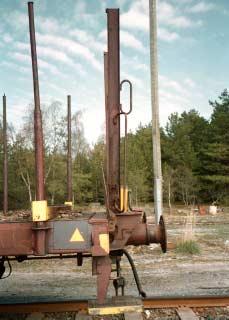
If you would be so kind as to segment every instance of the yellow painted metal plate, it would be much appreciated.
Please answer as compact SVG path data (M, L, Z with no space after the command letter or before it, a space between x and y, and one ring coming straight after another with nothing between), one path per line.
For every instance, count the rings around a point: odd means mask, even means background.
M66 201L64 204L67 206L72 206L74 204L70 201Z
M48 212L47 208L48 208L46 199L41 201L32 201L32 215L33 221L47 221L48 219Z
M99 238L100 246L105 252L109 253L109 235L107 234L99 234Z
M83 242L85 241L83 237L78 228L76 228L70 239L70 242Z
M128 188L121 187L120 190L120 209L125 212L129 211L128 210Z

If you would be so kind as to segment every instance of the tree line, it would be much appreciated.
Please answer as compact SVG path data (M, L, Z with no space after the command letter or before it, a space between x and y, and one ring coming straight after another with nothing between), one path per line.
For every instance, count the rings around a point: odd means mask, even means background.
M209 107L212 111L209 121L203 117L194 109L181 114L171 113L165 128L161 128L161 140L164 201L170 205L174 203L192 204L209 203L215 202L224 205L229 205L229 92L225 89L216 101L209 101ZM101 136L93 146L89 145L85 138L81 111L72 115L72 143L73 165L73 191L75 204L87 204L91 202L99 202L104 203L104 189L103 170L105 170L105 148L104 137ZM8 125L9 207L11 209L30 208L30 203L35 197L34 147L33 142L33 106L29 105L28 111L23 119L23 127L16 132L12 125ZM47 198L51 204L62 204L66 199L66 161L67 139L67 119L63 112L63 107L60 102L54 102L47 106L42 106L45 149L45 181ZM128 149L127 165L128 171L127 179L133 205L136 205L153 201L152 131L151 123L147 125L140 125L135 132L129 132L127 137ZM2 120L0 121L0 165L3 169ZM0 169L0 210L2 209L3 189L3 171ZM122 137L121 142L121 172L123 171L124 141Z

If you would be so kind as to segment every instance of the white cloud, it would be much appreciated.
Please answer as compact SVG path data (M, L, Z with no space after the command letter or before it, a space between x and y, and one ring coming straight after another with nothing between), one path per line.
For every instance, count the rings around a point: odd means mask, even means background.
M49 58L53 60L55 60L71 67L75 69L82 74L85 74L85 72L82 66L81 65L76 63L69 57L63 52L47 47L42 46L38 46L37 48L38 56L39 57Z
M9 68L20 72L24 74L25 73L27 74L32 72L31 68L30 68L26 66L22 66L10 61L2 61L0 64L1 66Z
M62 30L64 26L57 21L56 19L52 18L47 18L42 16L38 16L36 20L37 21L36 26L37 24L37 29L40 30L45 33L55 33L59 31L61 28Z
M184 28L191 27L193 24L193 22L187 17L179 14L174 6L164 1L160 1L158 4L158 20L160 25L160 23L162 24L171 26L179 28Z
M107 38L107 31L108 30L104 29L99 33L98 37L101 39L106 40Z
M128 31L121 30L120 33L120 41L121 45L141 51L145 51L145 48L143 44L136 36L132 34ZM101 31L98 36L99 38L105 40L103 41L107 41L107 30L105 29Z
M105 49L105 42L99 41L98 41L96 37L92 36L93 35L84 30L78 29L74 29L69 32L70 35L76 39L82 44L86 45L86 46L91 48L99 52L103 52Z
M15 47L19 49L19 50L23 50L24 52L24 50L28 52L29 52L30 48L29 42L28 44L26 43L20 42L16 42L15 45Z
M207 12L214 9L215 7L215 5L211 3L203 2L205 1L201 1L195 4L195 5L188 9L189 12L194 13L202 13Z
M16 10L8 12L6 12L8 13L3 15L3 19L12 27L13 27L15 31L21 30L28 26L29 20L28 21L28 16L26 13Z
M127 12L121 15L121 26L128 28L139 29L145 31L147 31L149 27L149 16L148 1L136 0ZM171 26L177 28L187 28L192 27L196 24L190 18L186 16L181 14L175 6L165 1L158 1L158 20L159 24L164 25Z
M186 84L191 88L192 88L196 87L196 83L191 79L190 78L186 78L184 81L185 85Z
M140 12L142 11L138 9L138 6L133 6L128 12L121 14L120 21L121 19L121 27L124 27L134 29L139 29L145 31L147 31L149 28L149 19L147 14Z
M149 70L149 66L145 65L147 64L136 62L138 63L134 63L132 66L135 70L140 71L138 70L144 71L148 71Z
M66 96L68 93L65 88L59 86L59 85L49 82L46 81L41 84L46 87L47 86L53 89L57 92L63 94L61 95Z
M121 70L121 80L123 79L127 79L131 81L133 86L134 87L143 88L144 86L142 79L133 75L128 72L124 71L122 72Z
M81 1L77 1L75 7L75 13L76 15L81 14L85 14L87 10L87 7L86 2Z
M57 67L43 60L38 58L38 68L44 69L47 70L56 75L61 75L61 72L59 71ZM14 52L10 54L10 56L20 62L27 63L25 64L31 63L31 58L29 54L23 54L18 52Z
M175 91L175 92L181 94L184 98L184 96L188 96L189 94L188 90L180 83L178 81L172 80L165 76L161 75L159 75L160 86L161 88L166 90L167 91Z
M45 69L56 75L62 75L62 74L55 65L53 65L41 59L38 59L38 67L42 68L40 69Z
M80 64L74 62L67 54L62 51L56 50L49 47L41 46L37 46L37 50L38 58L42 57L43 58L48 58L62 63L75 69L82 74L85 74L85 72L83 68ZM14 46L20 50L21 50L29 52L30 47L29 44L24 43L20 42L16 42Z
M18 61L22 62L27 63L31 62L31 59L29 55L27 54L23 54L18 52L14 52L10 54L12 55L11 56L17 60Z
M6 43L11 43L13 40L12 36L8 34L4 34L2 39L4 39L2 40Z
M158 29L158 38L167 42L173 42L175 40L179 39L180 37L178 33L169 31L170 30L160 27Z
M43 35L39 33L37 33L37 43L45 45L52 46L57 48L61 51L66 51L70 54L72 54L80 56L84 59L88 61L94 68L100 71L102 71L102 67L101 63L97 60L93 52L92 52L85 46L72 40L68 39L65 37L58 36L52 35Z
M135 36L130 33L126 31L121 30L120 35L120 41L122 45L128 47L133 48L140 51L144 51L145 49L141 41L135 37Z
M179 7L174 4L162 0L158 2L157 12L159 28L158 29L158 35L159 39L168 42L172 42L180 38L179 32L170 29L183 29L195 27L203 25L201 20L196 21L192 20L187 16L181 13ZM149 14L148 1L142 0L135 0L127 12L121 14L121 28L123 27L128 29L139 30L146 32L148 32L149 28ZM101 38L105 34L100 34Z
M193 104L193 89L195 89L195 96L199 95L195 82L191 79L186 77L184 81L185 85L180 82L163 75L159 75L159 99L160 119L161 125L165 125L168 120L168 117L171 113L176 112L180 113L190 108Z

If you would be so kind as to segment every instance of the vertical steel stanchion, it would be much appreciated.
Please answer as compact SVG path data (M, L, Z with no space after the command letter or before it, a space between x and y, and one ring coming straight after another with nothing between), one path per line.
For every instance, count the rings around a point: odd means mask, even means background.
M47 208L47 201L45 204L45 187L44 183L45 179L44 162L43 130L42 127L42 118L40 106L39 83L38 73L37 56L36 48L35 27L34 19L33 2L28 2L29 28L30 34L31 54L32 64L33 78L34 100L34 137L35 159L35 170L36 182L35 186L37 207L39 208L39 204L43 204L42 209L43 213L45 216L44 220L46 220ZM47 229L45 221L34 222L35 237L36 241L35 248L36 254L40 255L44 255L46 251L46 231Z

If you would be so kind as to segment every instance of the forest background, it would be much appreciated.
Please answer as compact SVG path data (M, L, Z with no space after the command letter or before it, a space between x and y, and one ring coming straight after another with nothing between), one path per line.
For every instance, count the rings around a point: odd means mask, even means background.
M225 89L216 101L209 101L209 106L212 110L210 119L204 119L194 108L180 115L176 113L171 114L165 127L161 129L161 139L163 182L163 195L165 203L181 203L186 205L208 203L216 203L222 205L229 205L229 92ZM103 135L98 140L92 147L86 140L84 134L84 126L81 119L82 113L80 111L72 115L72 142L73 164L73 184L74 204L83 205L93 202L104 203L104 187L102 167L105 171L105 147ZM30 203L35 197L34 149L33 142L33 106L29 105L27 114L24 118L22 129L16 132L12 125L8 124L9 198L9 209L22 209L30 208ZM60 102L56 101L49 105L42 105L45 148L45 167L46 171L45 180L47 198L51 204L62 204L66 199L66 161L67 139L67 119L63 114L66 109ZM153 174L152 151L152 131L151 122L147 125L140 125L136 131L128 133L128 156L127 160L128 174L128 186L131 191L133 206L153 201ZM3 169L2 119L0 119L0 165ZM0 210L2 210L3 188L3 170L0 170ZM124 142L122 137L121 142L121 159L123 159Z

